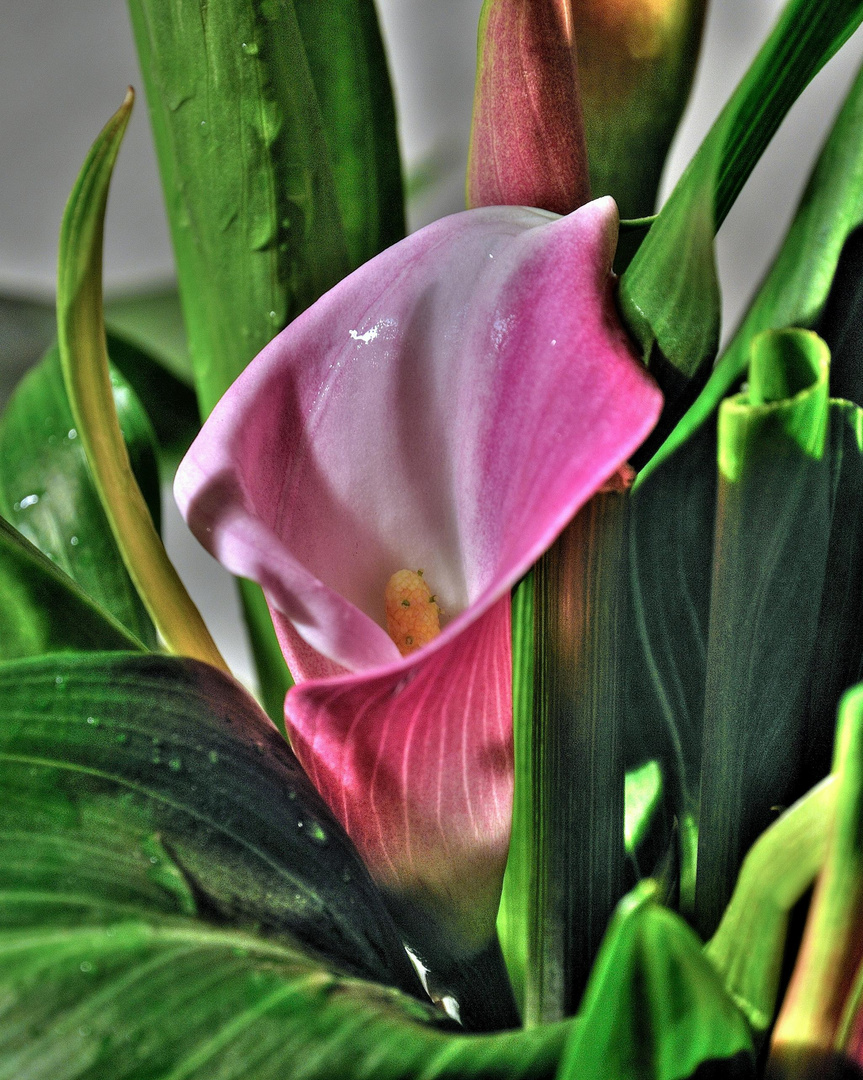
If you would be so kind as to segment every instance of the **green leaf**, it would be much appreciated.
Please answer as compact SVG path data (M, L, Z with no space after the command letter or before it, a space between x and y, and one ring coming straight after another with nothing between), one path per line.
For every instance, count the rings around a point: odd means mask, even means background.
M727 990L746 1016L754 1031L765 1033L773 1021L790 912L812 884L824 861L830 824L833 818L836 796L835 778L829 776L787 811L759 837L744 860L731 900L714 935L705 947L705 953L720 974Z
M620 302L623 315L667 395L671 407L663 431L691 401L691 380L708 371L719 341L720 298L716 274L713 238L750 173L790 106L821 67L844 43L863 18L863 3L857 0L790 0L777 24L656 219L620 283Z
M130 87L122 104L95 139L80 171L65 208L59 239L57 299L58 349L64 382L78 437L85 450L95 488L123 562L160 637L170 651L197 658L227 670L226 665L165 550L132 468L114 405L102 306L102 254L104 225L110 181L135 98Z
M149 647L156 646L156 634L124 566L96 492L66 394L57 349L53 347L40 365L23 378L0 423L0 510L10 523L76 582L95 601ZM114 378L115 396L124 437L128 440L130 459L142 489L148 492L157 521L160 495L152 430L132 391L115 372Z
M377 891L352 846L323 803L286 744L247 693L232 678L196 661L151 655L67 654L0 666L0 734L3 801L2 866L24 892L3 905L3 921L14 926L97 924L105 918L192 915L281 939L285 934L311 947L348 973L411 989L418 984ZM25 851L9 832L29 824L37 827ZM103 850L99 858L83 858L88 842Z
M629 768L656 757L661 764L669 822L677 818L681 825L697 816L703 733L703 716L716 494L716 424L706 424L643 482L639 479L632 492L627 530L628 580L629 588L624 673L627 762ZM682 868L690 886L694 884L691 851L684 847ZM685 908L691 899L685 890L682 899Z
M863 122L863 72L861 68L818 159L784 243L750 309L699 396L639 476L640 483L695 432L716 410L721 400L739 383L748 365L751 341L763 329L780 329L791 326L814 329L824 338L832 352L831 393L863 404L863 399L853 389L859 376L859 350L855 350L855 290L860 279L858 266L860 238L856 231L863 221L863 144L858 136Z
M581 1022L567 1046L558 1076L560 1080L678 1080L692 1076L700 1065L754 1053L747 1022L722 987L719 977L703 954L700 941L678 916L654 902L655 883L645 881L622 901L609 928L586 991L580 1016Z
M4 661L67 650L128 650L142 647L114 618L90 599L74 582L0 516L0 607L3 631L0 635L0 660Z
M235 681L200 663L164 657L64 656L0 666L0 1001L0 1078L59 1080L220 1080L408 1078L552 1078L574 1023L483 1037L464 1037L439 1010L403 992L420 989L380 898L354 850L271 725Z
M360 265L405 236L405 225L401 170L392 91L374 0L294 0L296 15L320 109L352 269Z
M830 516L825 525L829 530L828 552L805 713L803 743L807 749L801 764L801 787L806 788L818 782L830 769L833 756L836 710L844 692L863 678L863 629L858 598L863 595L863 436L863 410L850 402L831 401L828 451L830 467Z
M215 8L199 0L179 7L152 0L129 0L132 22L144 79L167 206L192 363L202 412L205 416L245 366L283 326L347 273L350 265L323 120L293 3L244 0L228 9Z
M803 724L830 533L830 473L827 447L829 355L823 342L810 331L765 331L753 343L748 392L726 400L720 409L718 445L719 483L707 657L696 896L696 922L705 935L715 930L746 850L771 821L776 809L798 796Z

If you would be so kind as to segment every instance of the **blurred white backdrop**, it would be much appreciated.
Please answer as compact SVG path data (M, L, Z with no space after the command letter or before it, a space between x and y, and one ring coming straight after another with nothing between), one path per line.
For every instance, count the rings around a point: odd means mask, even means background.
M65 200L90 143L122 99L126 85L142 86L124 5L116 0L0 0L0 291L45 297L52 295L57 234ZM408 172L432 164L439 179L411 208L411 228L461 208L475 60L475 36L481 0L378 0L396 92L403 156ZM863 36L859 33L822 72L793 109L719 234L725 332L733 327L785 231L814 158L863 56ZM140 99L120 156L112 188L106 232L105 288L113 292L172 279L172 260L144 102ZM663 188L668 191L768 32L782 6L782 0L711 0L706 36L693 96L670 158ZM250 678L251 668L231 583L211 559L202 553L174 512L166 515L167 546L234 670L243 679Z

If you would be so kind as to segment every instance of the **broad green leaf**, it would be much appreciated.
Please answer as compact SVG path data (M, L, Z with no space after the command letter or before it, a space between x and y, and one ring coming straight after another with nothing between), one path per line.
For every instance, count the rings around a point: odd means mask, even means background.
M59 239L57 302L58 349L64 382L78 437L83 445L96 491L125 567L163 643L173 652L197 658L226 669L226 665L165 550L133 472L114 404L106 345L102 303L102 253L104 224L110 180L135 97L130 87L122 104L96 139L82 167L65 208Z
M692 1076L700 1065L753 1054L753 1045L745 1018L727 994L709 961L704 957L699 939L678 916L654 902L655 883L644 882L621 902L605 938L584 997L579 1024L567 1046L558 1076L560 1080L678 1080Z
M405 228L401 170L392 91L374 0L294 0L294 7L322 117L326 141L332 163L334 184L352 268L359 266L404 236Z
M863 926L859 917L863 901L863 699L863 684L850 690L841 701L833 770L836 786L834 819L829 830L824 861L810 906L803 939L794 970L773 1035L773 1051L780 1063L802 1050L827 1052L843 1050L854 1017L848 1015L847 1006L852 1004L855 978L863 960Z
M441 1011L404 992L421 989L368 874L284 743L234 680L194 661L106 653L0 665L0 1001L0 1078L59 1080L220 1080L410 1078L553 1079L565 1042L578 1022L483 1037L463 1036Z
M52 562L0 517L0 660L4 661L67 650L128 650L142 647L108 612L101 608Z
M197 0L181 5L166 5L156 0L129 0L132 23L144 78L173 242L190 352L202 414L206 414L246 365L282 327L348 272L349 262L324 123L293 2L263 3L247 0L222 10Z
M790 911L812 884L823 862L836 799L835 777L828 777L787 811L759 837L744 860L731 900L714 935L705 947L705 953L722 977L726 989L744 1013L755 1032L765 1032L773 1021Z
M693 381L703 372L705 379L718 345L720 308L713 238L750 173L790 106L823 64L837 51L863 19L862 0L790 0L777 24L653 224L619 284L622 313L671 403L661 436L691 400Z
M752 339L763 330L793 326L816 330L826 341L832 352L831 393L863 404L863 399L852 390L859 375L859 350L855 351L855 301L860 238L856 231L863 221L863 144L858 136L863 120L863 69L857 77L819 157L783 245L744 320L693 405L639 475L639 484L694 433L716 410L721 400L741 381L748 363Z
M711 422L698 431L643 482L637 482L631 496L627 532L628 579L626 657L624 672L627 764L630 768L654 757L661 763L669 819L682 822L697 815L702 745L704 698L716 493L716 424ZM684 850L684 870L691 875L691 861Z
M194 383L180 299L176 287L163 287L107 298L105 302L105 320L109 333L122 339L159 363L178 380L191 388Z
M528 881L529 933L525 991L525 1023L534 1024L573 1015L611 914L625 890L623 721L618 672L620 585L627 495L620 491L595 494L534 568L535 652L533 718L530 740L533 870Z
M57 655L0 666L0 765L3 793L0 865L20 891L1 907L6 926L74 927L114 919L191 915L280 939L286 934L312 948L346 972L409 989L419 986L377 891L349 840L330 814L284 741L247 693L231 677L193 660L119 653ZM24 851L16 838L31 823L34 833ZM103 853L97 858L83 857L90 842Z
M728 900L745 851L771 821L777 809L798 795L804 716L830 533L830 474L827 448L829 355L823 342L810 331L766 331L753 342L748 391L724 401L719 414L718 449L719 479L706 674L695 919L704 934L713 932Z
M7 520L77 583L95 601L149 647L157 645L154 629L124 566L97 495L65 391L56 345L39 365L22 380L0 423L0 511ZM146 417L129 386L114 373L115 401L135 473L143 490L149 492L151 511L158 521L160 493L153 434Z

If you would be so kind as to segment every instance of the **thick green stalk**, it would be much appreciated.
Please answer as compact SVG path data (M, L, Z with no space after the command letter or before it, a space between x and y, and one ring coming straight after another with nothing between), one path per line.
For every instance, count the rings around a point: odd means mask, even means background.
M531 924L525 995L525 1022L532 1025L575 1013L593 960L612 912L623 891L624 853L624 771L617 656L617 635L626 494L611 492L596 495L583 509L535 568L535 612L536 648L532 766L535 860L530 894Z

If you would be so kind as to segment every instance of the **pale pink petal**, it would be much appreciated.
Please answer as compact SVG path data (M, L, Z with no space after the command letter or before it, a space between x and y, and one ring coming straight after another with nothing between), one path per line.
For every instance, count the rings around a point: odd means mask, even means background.
M621 466L649 432L660 412L660 392L630 350L613 306L610 270L616 239L616 207L605 198L564 217L518 207L485 208L443 219L383 253L338 285L273 341L234 384L208 420L177 475L177 500L198 539L234 573L261 582L276 616L277 633L296 678L307 681L290 692L285 711L297 752L379 879L490 928L507 847L511 793L511 720L507 601L509 591L592 494ZM385 632L383 588L393 571L422 568L448 619L439 638L404 660Z

